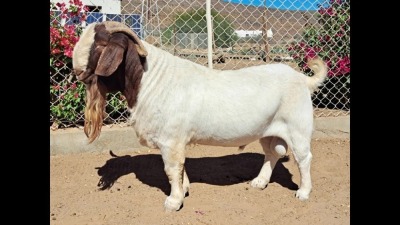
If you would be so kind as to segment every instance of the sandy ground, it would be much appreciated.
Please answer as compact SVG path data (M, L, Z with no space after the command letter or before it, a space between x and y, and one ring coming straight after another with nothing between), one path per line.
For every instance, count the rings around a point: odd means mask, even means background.
M264 190L258 190L251 187L249 183L258 173L263 161L261 146L257 141L247 146L242 153L235 148L228 148L208 146L191 146L187 151L186 169L191 185L190 194L185 198L183 207L180 211L171 213L164 212L163 204L170 190L169 184L165 175L161 158L158 150L144 148L133 151L113 151L118 157L112 157L108 151L50 156L50 224L202 224L325 224L350 224L350 139L336 139L322 140L314 139L312 143L313 153L312 173L313 187L309 200L302 202L294 197L300 181L299 171L291 153L285 158L279 161L272 175L271 181Z

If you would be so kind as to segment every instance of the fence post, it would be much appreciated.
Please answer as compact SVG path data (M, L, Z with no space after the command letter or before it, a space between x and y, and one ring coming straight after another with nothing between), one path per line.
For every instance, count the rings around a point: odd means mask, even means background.
M176 38L177 34L177 30L176 21L173 26L173 49L174 55L177 55L177 42Z
M267 22L267 1L265 0L264 2L265 8L264 6L264 11L262 16L263 20L263 30L262 30L264 46L265 56L265 61L268 62L269 62L269 51L268 40L267 29L268 31Z
M211 0L206 0L206 11L207 29L207 35L208 33L207 39L208 57L208 67L212 69L213 68L212 59L212 50L213 46L212 41L212 35L213 31L212 28L211 9Z

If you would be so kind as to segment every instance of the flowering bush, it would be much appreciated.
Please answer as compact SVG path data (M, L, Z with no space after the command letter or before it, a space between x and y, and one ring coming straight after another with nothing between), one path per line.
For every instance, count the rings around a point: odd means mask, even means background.
M350 9L349 0L330 0L328 6L319 6L318 15L318 22L321 28L307 25L304 31L301 42L290 44L288 48L289 53L294 59L298 65L305 73L310 74L311 70L308 67L306 63L309 58L313 58L317 55L323 59L327 64L329 68L328 73L329 78L319 92L315 95L313 100L315 105L330 108L349 109L350 105L350 15Z
M50 65L59 68L67 62L71 62L72 54L73 49L75 44L78 40L82 29L80 23L86 20L86 14L87 8L83 6L81 0L69 0L70 6L67 8L65 3L56 3L50 2Z
M51 120L57 124L60 125L74 124L83 118L83 112L85 104L85 88L83 82L72 81L73 76L72 67L72 51L82 31L82 22L86 21L86 17L87 7L83 5L81 0L70 0L68 6L64 3L56 3L50 2L50 110ZM107 96L109 101L106 110L111 111L108 116L119 116L125 112L126 103L122 101L122 97L119 95L111 95Z
M85 99L81 97L85 91L85 87L79 83L75 82L70 84L66 79L58 84L51 87L50 90L50 94L55 97L57 97L52 99L55 100L50 108L51 113L57 120L64 119L62 120L72 121L76 120L79 116L79 112L82 112L85 104L84 100Z
M65 121L74 121L82 111L85 103L83 98L85 90L83 84L79 82L72 82L67 78L72 78L72 52L82 30L80 25L86 18L85 13L86 9L80 0L70 0L68 8L65 3L56 3L50 2L50 103L50 112L54 122Z

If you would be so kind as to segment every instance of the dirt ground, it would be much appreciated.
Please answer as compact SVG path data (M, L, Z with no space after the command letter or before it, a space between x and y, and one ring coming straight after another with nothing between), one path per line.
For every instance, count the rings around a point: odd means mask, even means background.
M299 172L292 154L278 162L272 175L271 181L264 190L258 190L251 187L249 183L258 173L263 161L262 149L258 142L251 143L241 152L234 148L206 146L191 146L187 151L186 169L191 184L190 194L185 198L183 207L180 211L171 213L164 212L163 204L170 190L167 178L164 172L159 150L145 148L132 151L113 151L118 157L112 157L108 151L50 156L50 224L174 224L230 224L308 224L350 224L350 139L312 139L313 154L312 173L313 190L309 200L303 202L295 198L295 191L298 187L300 180Z

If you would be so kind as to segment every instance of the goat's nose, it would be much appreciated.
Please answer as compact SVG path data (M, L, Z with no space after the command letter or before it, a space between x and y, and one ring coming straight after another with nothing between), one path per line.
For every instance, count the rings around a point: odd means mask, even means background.
M84 72L83 70L75 69L73 70L75 75L78 77Z

